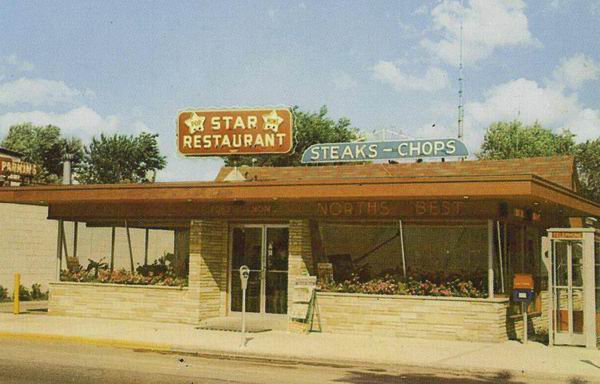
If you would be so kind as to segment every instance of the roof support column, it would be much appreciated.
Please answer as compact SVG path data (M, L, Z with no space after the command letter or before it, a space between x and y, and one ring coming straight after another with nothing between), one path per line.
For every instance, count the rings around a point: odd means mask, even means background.
M488 277L488 298L493 300L494 296L494 274L493 265L494 243L494 220L488 220Z
M56 253L57 251L56 268L56 277L57 281L60 281L60 274L62 267L62 254L63 232L63 221L59 220L57 224L57 248Z

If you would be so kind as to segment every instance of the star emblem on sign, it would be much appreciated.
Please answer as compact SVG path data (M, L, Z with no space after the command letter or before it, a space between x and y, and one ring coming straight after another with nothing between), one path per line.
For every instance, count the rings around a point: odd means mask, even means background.
M202 132L204 131L204 125L205 117L203 116L199 116L194 112L193 112L190 118L189 118L185 120L185 124L189 129L189 133L192 134L199 131Z
M267 130L271 130L275 132L278 132L279 125L285 120L276 114L278 113L274 110L273 110L268 114L262 115L262 117L264 121L264 129Z

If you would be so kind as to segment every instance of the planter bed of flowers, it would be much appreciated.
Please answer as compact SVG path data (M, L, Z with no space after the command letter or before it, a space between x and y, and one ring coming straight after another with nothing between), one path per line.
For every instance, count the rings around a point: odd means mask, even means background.
M454 273L450 274L442 272L429 273L416 271L411 271L406 278L397 274L387 274L383 276L367 279L354 275L349 279L339 283L333 282L320 285L321 290L327 292L350 293L396 295L438 296L455 297L482 298L488 296L484 289L483 276L480 272L470 273Z
M105 283L132 285L148 285L171 286L188 286L188 278L180 278L164 273L160 273L155 275L151 273L146 276L136 273L132 273L123 269L115 270L111 273L109 269L100 269L96 275L93 271L87 271L83 270L78 272L73 272L65 270L61 270L61 281L74 282Z
M188 285L188 277L178 277L174 266L172 254L167 254L148 265L139 265L134 273L125 269L121 269L110 271L108 264L102 258L98 261L88 259L89 263L86 269L80 267L75 270L61 270L60 281L73 282L104 283L131 285L185 286Z

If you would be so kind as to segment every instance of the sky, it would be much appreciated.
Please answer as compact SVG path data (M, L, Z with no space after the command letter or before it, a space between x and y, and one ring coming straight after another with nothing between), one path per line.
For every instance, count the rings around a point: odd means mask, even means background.
M463 31L465 142L473 154L478 151L487 127L494 121L518 119L528 124L537 121L559 133L568 127L580 142L600 136L600 0L330 1L295 1L3 1L0 20L0 139L13 123L57 124L66 136L78 136L85 142L102 133L138 134L143 131L158 133L161 152L167 156L168 166L158 174L158 181L213 179L223 162L217 158L184 158L176 153L175 122L178 111L188 108L298 106L304 111L316 111L325 104L332 119L346 117L367 136L386 129L414 138L456 137L457 131L459 39L461 19Z

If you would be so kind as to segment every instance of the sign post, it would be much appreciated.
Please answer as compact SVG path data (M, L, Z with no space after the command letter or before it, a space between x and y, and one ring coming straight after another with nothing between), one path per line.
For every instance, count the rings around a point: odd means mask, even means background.
M247 284L250 272L249 266L244 265L239 268L242 293L242 304L241 327L241 342L240 347L245 347L246 342L245 329L245 323L246 301L246 296Z

